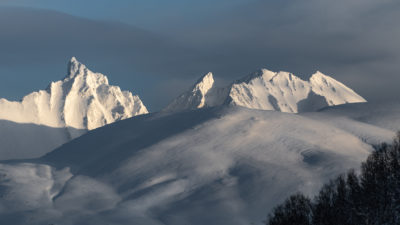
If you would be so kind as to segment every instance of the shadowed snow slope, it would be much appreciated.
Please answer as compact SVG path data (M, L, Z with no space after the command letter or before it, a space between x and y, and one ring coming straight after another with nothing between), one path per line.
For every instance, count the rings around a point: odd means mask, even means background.
M71 140L70 136L68 135L69 131L73 131L75 133L84 133L87 131L71 128L62 127L58 128L51 127L34 124L25 124L17 123L5 120L0 120L0 147L1 145L0 156L1 159L18 159L30 157L41 156L45 154L50 150L52 150L60 146L60 144L65 143Z
M47 89L32 93L26 96L19 102L11 102L5 99L0 99L0 119L22 124L34 124L56 128L66 128L62 139L67 141L80 135L87 130L94 129L119 120L142 114L148 113L146 108L138 97L127 91L121 91L119 87L109 85L107 77L102 74L93 72L74 58L69 61L68 74L63 80L51 83ZM32 157L37 157L41 155L37 152L26 152L26 150L1 142L2 150L9 152L15 152L15 156L8 154L11 158ZM42 149L41 153L52 150L55 145L51 144L46 147L41 142ZM25 139L16 133L15 136L19 139L9 140L10 143L19 141L23 142ZM40 136L39 131L32 132L32 136ZM57 146L67 142L65 141L60 141ZM0 159L5 159L0 152ZM35 145L35 142L29 142L30 145ZM49 140L51 143L55 140Z
M389 102L375 103L371 104L369 103L349 104L332 107L328 107L321 110L321 113L311 113L311 115L316 116L324 116L327 118L342 117L340 118L346 117L362 122L372 124L380 127L389 129L395 131L400 131L400 101L396 101L394 102Z
M213 106L225 104L237 105L253 109L273 110L294 113L311 111L315 111L324 107L349 103L364 102L366 100L354 92L354 91L332 78L319 72L319 71L312 75L309 81L304 81L292 74L287 72L274 72L264 69L262 69L240 80L237 81L227 87L221 88L214 87L214 81L211 72L204 76L189 90L181 95L165 108L164 111L171 112L201 108L207 106Z
M355 120L350 117L342 116L335 117L336 122L326 121L331 116L325 112L302 114L296 114L248 109L240 107L225 106L207 108L174 114L158 113L138 116L127 120L117 122L89 132L36 160L0 164L0 224L123 224L178 225L261 224L269 210L290 194L297 191L314 194L326 180L350 168L357 168L372 150L371 146L384 141L390 141L394 134L392 130Z

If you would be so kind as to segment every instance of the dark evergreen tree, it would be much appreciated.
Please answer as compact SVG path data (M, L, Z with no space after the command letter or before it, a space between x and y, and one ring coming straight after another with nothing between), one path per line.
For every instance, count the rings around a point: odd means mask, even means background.
M318 196L316 197L314 205L313 224L324 225L332 225L337 224L336 221L335 208L334 210L336 196L337 196L335 189L335 183L332 181L330 181L329 184L324 185L320 191Z
M393 149L394 148L387 145L382 145L379 149L373 152L362 166L361 181L362 191L364 196L363 201L363 213L365 216L365 220L367 224L374 224L378 225L385 224L393 224L394 220L393 215L392 196L393 196L391 184L394 181L390 181L391 177L392 177L390 168L391 160L390 156Z
M310 199L301 194L295 194L289 198L281 205L277 207L273 210L273 214L269 216L269 218L266 224L273 225L294 225L292 224L301 225L311 225L312 213L312 205Z
M356 187L358 180L353 180L353 173L349 173L348 177L351 179L347 179L343 176L339 176L336 180L332 181L327 185L322 188L319 194L315 199L314 203L313 224L323 225L338 224L346 225L349 224L353 224L353 221L358 221L357 218L353 218L353 213L356 209L357 201L358 201L355 194L353 197L353 193L350 189L348 184L351 183Z
M400 224L400 133L398 133L397 138L394 142L393 144L390 158L391 158L390 168L391 172L390 182L391 194L392 192L391 201L392 209L395 216L393 217L394 221L398 224Z
M354 170L350 170L347 175L346 185L348 190L348 195L347 200L348 206L347 208L348 212L347 217L348 215L348 223L346 224L357 224L362 225L365 220L365 216L362 211L363 203L362 201L364 197L362 191L359 180Z

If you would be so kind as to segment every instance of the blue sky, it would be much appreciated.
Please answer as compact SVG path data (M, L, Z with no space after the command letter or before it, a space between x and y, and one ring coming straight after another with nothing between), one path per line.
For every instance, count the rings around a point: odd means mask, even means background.
M0 76L0 97L16 100L33 91L45 88L51 81L58 80L65 76L68 60L74 55L92 70L106 74L111 83L140 95L146 105L152 110L158 110L175 96L188 87L204 73L213 72L221 84L244 76L262 67L277 71L281 70L293 72L306 80L314 71L319 70L343 82L371 101L396 100L399 93L397 86L399 82L400 41L400 2L395 0L339 0L335 1L321 0L213 0L196 1L172 0L168 1L156 0L137 1L119 0L110 1L100 0L1 0L0 5Z

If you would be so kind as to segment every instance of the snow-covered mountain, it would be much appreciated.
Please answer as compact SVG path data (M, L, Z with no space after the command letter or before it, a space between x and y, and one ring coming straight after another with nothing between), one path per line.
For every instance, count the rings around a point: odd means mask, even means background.
M293 114L231 106L212 107L179 113L154 113L123 120L90 132L68 143L39 159L9 163L0 163L0 224L58 224L62 225L83 224L91 225L116 224L177 225L262 224L269 210L290 194L299 191L312 195L326 180L350 168L359 168L360 164L373 149L372 145L391 140L396 132L383 125L391 123L391 127L400 127L399 105L386 105L386 117L382 117L381 108L365 103L354 108L348 107L309 113ZM353 116L363 108L371 109L360 117Z
M80 224L91 225L133 224L156 225L180 225L261 224L271 209L292 193L300 191L311 196L329 179L351 168L357 168L378 143L390 141L400 127L400 104L377 105L370 103L341 83L319 72L313 74L308 82L286 72L274 72L263 69L225 87L219 88L215 86L212 73L205 74L189 91L182 94L161 112L148 114L145 107L138 97L109 85L105 75L92 72L73 58L70 63L68 75L62 80L51 84L47 90L32 93L19 102L0 101L0 136L1 156L11 154L15 159L15 150L7 153L7 149L17 148L29 153L31 157L46 154L38 158L7 161L0 161L0 224L31 225L53 224L66 225ZM66 143L50 152L49 146L53 146Z
M262 69L240 80L236 81L229 86L221 88L215 87L212 73L209 73L204 76L190 89L171 102L163 111L172 112L188 110L225 104L236 105L254 109L272 110L286 112L294 113L319 110L324 107L344 104L349 103L365 102L367 101L345 85L326 75L318 71L310 77L309 81L305 81L288 72L273 72L266 69Z
M69 63L67 76L62 80L51 83L46 90L41 90L30 94L24 97L21 101L15 102L0 98L0 131L8 138L0 138L0 144L2 148L0 152L0 159L13 158L36 157L70 140L79 136L85 132L105 125L110 123L138 115L148 113L146 108L138 96L134 95L128 91L122 91L119 87L110 85L106 76L100 73L96 73L89 70L86 66L79 62L73 57ZM19 135L21 132L27 134L26 138ZM47 135L50 133L54 133L52 139ZM28 152L23 149L28 148L32 150ZM26 130L25 127L31 127ZM33 131L28 133L27 130ZM19 142L23 143L15 144Z

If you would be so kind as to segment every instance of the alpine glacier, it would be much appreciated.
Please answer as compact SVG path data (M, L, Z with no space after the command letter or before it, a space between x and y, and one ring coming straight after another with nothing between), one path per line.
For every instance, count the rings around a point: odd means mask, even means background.
M51 150L68 141L81 135L88 130L94 129L116 121L128 118L134 116L148 113L147 109L139 97L128 91L122 91L119 87L110 85L106 76L100 73L96 73L91 71L83 64L77 61L73 56L69 63L67 76L62 80L51 83L46 90L41 90L30 94L24 97L22 101L16 102L9 101L5 99L0 99L0 131L8 138L0 138L0 143L2 147L0 151L0 159L37 157ZM30 127L32 132L28 132L26 138L20 137L19 132L28 130L25 127ZM52 138L48 138L48 133L54 133ZM21 144L14 144L19 142L24 142ZM28 147L30 151L23 149Z
M163 111L173 112L220 105L225 104L236 105L254 109L272 110L286 112L294 113L310 111L315 111L324 107L349 103L366 102L366 100L340 82L318 71L312 75L309 81L305 81L296 76L291 73L285 72L275 72L265 69L261 69L240 80L234 82L227 87L219 88L214 86L214 81L212 73L209 73L204 76L189 90L181 95L170 103Z

